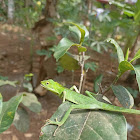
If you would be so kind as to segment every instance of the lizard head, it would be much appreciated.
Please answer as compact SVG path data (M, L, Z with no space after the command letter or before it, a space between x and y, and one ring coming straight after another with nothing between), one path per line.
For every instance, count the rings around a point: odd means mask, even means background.
M63 93L64 87L62 85L50 79L48 80L41 81L41 86L50 91L58 95L58 96L61 95L62 91Z

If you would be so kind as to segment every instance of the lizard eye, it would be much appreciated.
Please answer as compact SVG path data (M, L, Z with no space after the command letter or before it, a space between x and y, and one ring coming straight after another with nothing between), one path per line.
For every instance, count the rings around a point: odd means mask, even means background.
M50 82L46 82L46 85L50 84L48 83Z

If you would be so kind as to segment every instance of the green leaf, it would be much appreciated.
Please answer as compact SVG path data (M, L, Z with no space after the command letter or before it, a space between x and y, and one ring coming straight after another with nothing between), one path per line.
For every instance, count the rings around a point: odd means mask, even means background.
M134 100L131 94L130 93L125 87L119 85L117 86L113 86L111 87L115 95L118 99L119 101L123 106L123 107L128 108L132 108L134 104Z
M138 67L134 66L135 73L136 75L136 79L138 84L139 90L140 92L140 67Z
M23 83L23 87L26 89L30 92L34 91L33 90L32 84L28 82L29 83Z
M86 63L84 67L85 67L86 71L88 69L92 69L90 70L95 71L97 67L97 65L93 62L88 62L90 63Z
M7 84L12 86L16 87L16 85L17 81L11 81L7 80L3 81L5 80L0 80L0 86L7 85Z
M115 40L111 38L109 38L105 41L112 43L115 47L117 51L118 59L119 63L123 61L124 61L124 56L123 52L121 48Z
M3 98L1 94L0 92L0 114L1 114L3 103L2 104Z
M100 75L98 75L94 81L94 90L96 93L99 92L99 84L101 84L103 76L101 73Z
M31 80L34 75L33 73L28 73L30 74L26 74L25 73L24 78L26 81L31 81Z
M140 49L139 49L132 60L129 62L131 63L135 60L139 58L140 58Z
M15 115L13 124L14 124L17 129L22 132L26 132L29 128L30 121L29 120L29 116L26 110L22 108L18 108Z
M52 52L50 51L48 51L43 49L41 50L37 50L36 53L41 56L46 55L48 58L51 57Z
M134 68L132 64L127 61L122 61L119 65L119 70L121 73L122 74L128 70L134 70Z
M138 90L135 90L129 87L126 87L126 88L130 93L133 97L133 98L137 98L139 94Z
M0 76L0 80L8 80L8 77Z
M58 64L56 69L58 73L62 73L64 70L64 68Z
M136 14L132 11L125 9L124 8L123 13L129 17L134 17L135 15Z
M22 103L27 107L33 112L38 113L41 111L41 107L42 108L40 103L35 95L31 93L23 92L27 95L23 97Z
M71 70L69 71L74 70L80 69L80 67L77 60L76 60L68 53L66 53L66 54L62 56L59 60L61 66L66 70Z
M86 47L80 46L78 48L78 52L86 52L87 51Z
M54 56L56 59L57 62L68 50L74 43L67 39L68 38L63 38L59 43L56 49L55 48Z
M129 56L129 49L128 47L125 57L125 61L127 61Z
M69 30L77 34L78 37L81 44L84 40L84 37L88 37L89 35L89 33L87 29L84 25L81 25L70 22L72 24L76 26L69 26Z
M1 133L9 128L13 121L15 115L16 109L17 111L18 106L22 100L23 96L23 93L22 95L18 95L13 97L8 101L3 103L2 112L0 115L0 133Z
M105 111L98 111L80 110L73 110L66 122L60 127L59 128L56 133L56 135L54 138L53 134L57 127L56 125L49 125L45 126L45 124L42 128L41 131L42 137L41 135L40 140L87 140L126 140L127 138L127 134L126 121L122 114L118 113L109 112ZM62 104L61 104L57 111L54 114L51 118L51 120L55 120L57 118L58 122L64 115L65 111L67 111L71 104L72 103L66 102Z

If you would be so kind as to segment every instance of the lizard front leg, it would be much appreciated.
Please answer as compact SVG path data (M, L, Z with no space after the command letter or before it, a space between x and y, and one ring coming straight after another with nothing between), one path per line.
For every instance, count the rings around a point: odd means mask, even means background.
M71 105L69 109L67 111L64 116L61 120L62 121L57 121L57 118L56 121L48 120L47 122L48 124L46 125L51 124L56 125L59 127L55 130L54 135L55 137L56 132L61 125L63 125L69 116L72 110L75 109L100 109L102 108L98 105L94 104L81 104L77 105L73 104L74 105Z

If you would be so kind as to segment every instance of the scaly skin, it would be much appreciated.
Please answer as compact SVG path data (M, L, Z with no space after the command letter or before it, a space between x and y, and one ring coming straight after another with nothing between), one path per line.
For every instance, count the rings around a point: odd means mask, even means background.
M112 105L97 101L92 95L92 98L81 94L64 87L58 83L50 79L51 80L47 80L41 81L41 86L42 86L48 90L52 91L54 93L60 97L61 98L63 98L63 101L67 100L73 103L64 116L60 122L56 121L56 122L49 120L49 124L54 124L59 126L63 125L63 124L67 119L70 113L73 109L99 109L104 110L117 112L121 112L135 114L140 114L140 110L131 109L127 109L125 108Z

